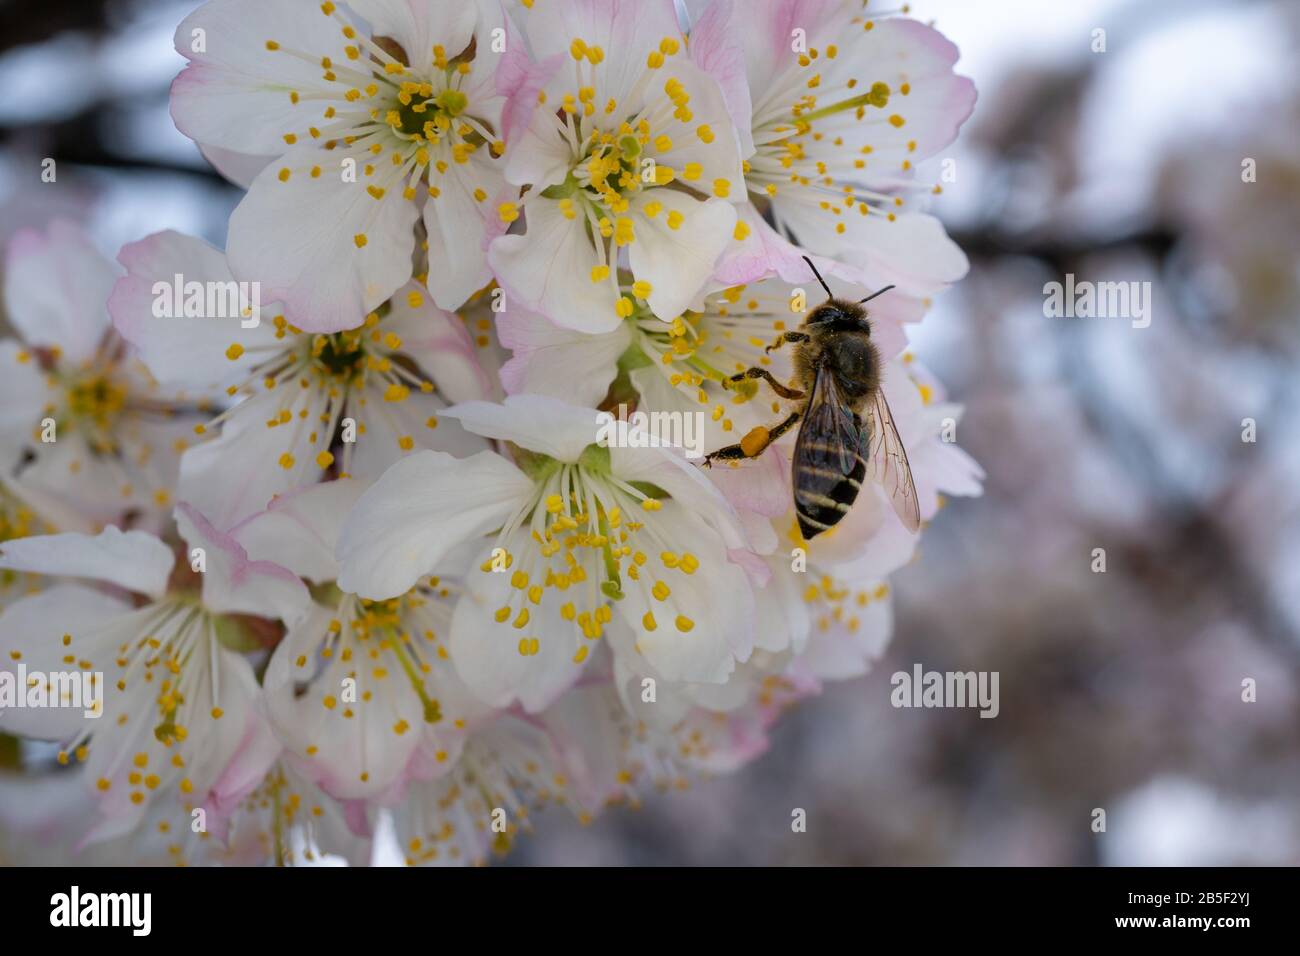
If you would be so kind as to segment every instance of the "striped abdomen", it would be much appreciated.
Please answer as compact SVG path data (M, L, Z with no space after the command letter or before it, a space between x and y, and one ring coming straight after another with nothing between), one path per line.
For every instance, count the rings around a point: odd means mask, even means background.
M858 496L865 473L865 461L859 456L850 474L846 476L834 465L797 463L793 470L794 502L800 530L805 539L809 540L838 523L848 512Z

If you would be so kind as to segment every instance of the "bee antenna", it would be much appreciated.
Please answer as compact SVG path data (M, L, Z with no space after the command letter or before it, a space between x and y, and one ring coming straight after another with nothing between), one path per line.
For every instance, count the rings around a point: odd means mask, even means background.
M895 288L895 285L889 285L866 297L859 302L859 304L865 303Z
M826 292L829 298L834 298L834 296L828 285L827 285L810 258L806 255L802 257L809 266L818 281Z

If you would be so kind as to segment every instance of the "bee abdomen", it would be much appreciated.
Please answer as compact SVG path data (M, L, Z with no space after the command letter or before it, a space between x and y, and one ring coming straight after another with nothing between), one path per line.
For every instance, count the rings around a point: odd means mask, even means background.
M805 465L796 469L794 476L794 502L801 532L806 541L833 527L847 514L858 496L865 473L865 462L860 457L849 477L835 470Z

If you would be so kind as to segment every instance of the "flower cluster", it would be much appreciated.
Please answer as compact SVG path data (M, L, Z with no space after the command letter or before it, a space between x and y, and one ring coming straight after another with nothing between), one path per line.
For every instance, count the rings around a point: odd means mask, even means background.
M848 0L711 0L682 23L671 0L346 0L208 0L178 26L176 48L189 61L172 86L173 119L221 173L247 190L230 219L226 251L170 231L124 246L113 265L68 225L21 234L8 252L6 306L20 341L1 342L4 609L0 622L0 673L24 673L50 706L0 708L0 730L61 743L57 759L80 774L95 808L86 836L146 862L303 862L327 853L366 862L380 815L391 817L408 863L476 862L505 849L541 804L562 804L584 818L651 788L737 767L761 752L778 713L828 682L865 674L891 634L890 574L912 559L918 540L884 483L864 478L842 521L805 541L789 464L796 436L770 427L792 407L778 387L801 374L780 342L818 307L821 278L848 296L893 286L869 311L881 392L909 461L922 524L952 495L979 494L981 471L951 440L960 412L907 348L907 329L967 264L926 206L936 188L923 165L951 143L974 105L972 83L952 72L957 50L931 27ZM55 674L91 675L94 710L59 708ZM638 413L616 441L600 438L619 407ZM732 445L745 453L705 468L697 453ZM650 432L684 422L698 449Z

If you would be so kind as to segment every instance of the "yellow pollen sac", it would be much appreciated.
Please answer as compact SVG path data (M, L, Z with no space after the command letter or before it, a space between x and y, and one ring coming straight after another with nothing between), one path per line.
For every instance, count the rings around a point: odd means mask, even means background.
M699 560L691 553L687 552L682 555L680 561L680 569L685 573L689 575L694 573L699 567Z
M652 284L641 279L633 284L632 289L633 295L640 299L647 300L652 291Z
M628 297L624 296L619 298L616 304L616 312L620 318L628 318L634 313L634 303Z
M652 612L648 611L643 616L642 623L644 628L648 631L653 631L658 627L654 616Z
M295 463L294 455L286 452L280 456L278 462L281 467L286 470L291 469Z
M234 361L241 357L244 352L244 347L238 343L232 343L226 351L225 354L229 360Z
M513 222L519 218L519 210L515 203L506 202L501 204L499 208L499 214L501 221L508 223Z
M744 436L740 442L742 450L747 457L753 457L760 453L768 444L770 435L769 430L763 426L757 426Z
M678 615L675 620L675 624L678 630L684 633L693 629L694 623L690 618L683 615Z
M610 274L610 267L607 265L597 265L592 268L590 275L592 283L598 283L607 279Z
M548 512L552 514L558 514L564 509L564 500L562 496L558 494L553 494L547 497L545 505Z
M670 587L662 581L658 581L652 589L652 593L655 598L661 602L667 600L671 593Z

